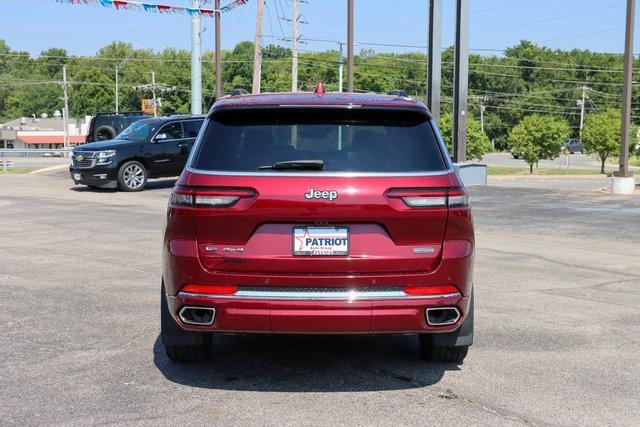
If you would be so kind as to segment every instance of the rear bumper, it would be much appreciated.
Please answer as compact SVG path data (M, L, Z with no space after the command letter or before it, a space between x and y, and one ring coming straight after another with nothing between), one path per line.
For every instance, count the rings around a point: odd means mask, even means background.
M164 244L163 276L169 310L178 325L184 330L199 331L277 333L320 333L324 334L363 333L445 333L460 330L469 312L472 288L473 254L467 243L445 242L444 254L437 268L433 271L424 273L372 274L272 274L216 272L205 270L199 259L195 242L179 241L179 245ZM343 288L356 290L413 285L455 285L461 293L439 297L398 296L393 298L348 298L324 299L252 297L198 295L181 293L181 289L187 284L247 286L265 289L294 287ZM214 308L216 314L212 324L204 326L186 324L179 319L178 312L185 306ZM438 326L428 325L425 316L426 308L453 307L461 314L455 323Z
M190 331L276 333L320 333L324 334L365 333L410 333L451 332L459 328L469 311L470 298L459 295L434 298L412 298L357 300L314 300L262 299L210 296L179 293L178 295L166 295L170 310L179 326ZM184 323L177 314L184 306L197 307L210 307L215 309L215 318L211 325L198 326ZM426 308L455 307L461 314L457 321L449 325L431 326L427 323L425 315Z

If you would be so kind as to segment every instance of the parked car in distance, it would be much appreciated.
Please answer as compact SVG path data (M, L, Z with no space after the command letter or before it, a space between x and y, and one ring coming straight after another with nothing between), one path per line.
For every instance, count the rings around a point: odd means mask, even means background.
M584 148L583 144L579 139L575 138L569 138L564 140L564 144L565 148L569 151L570 154L573 154L577 152L582 153L580 154L584 153Z
M80 145L73 150L70 173L74 183L101 188L119 188L124 191L139 191L143 189L148 179L180 175L203 121L204 116L170 116L172 117L148 118L133 123L112 140L103 141Z
M404 97L409 97L408 92L407 94L406 90L393 90L386 93L389 95Z
M85 142L88 143L97 141L110 140L115 138L120 132L131 124L137 121L150 118L141 112L123 112L121 113L99 113L92 117Z
M62 157L62 152L45 152L40 156L45 157Z
M467 193L450 160L440 132L423 102L387 95L328 93L318 86L315 93L292 93L228 96L217 101L205 121L188 163L170 195L164 241L161 295L161 339L171 361L186 361L206 357L214 333L368 334L417 334L423 355L428 361L462 363L473 340L473 301L472 268L474 249L474 231Z

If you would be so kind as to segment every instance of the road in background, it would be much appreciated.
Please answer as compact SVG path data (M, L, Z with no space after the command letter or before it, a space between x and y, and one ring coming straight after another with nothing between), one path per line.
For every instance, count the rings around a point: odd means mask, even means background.
M487 153L484 157L482 162L490 166L528 168L527 163L521 159L514 159L510 153ZM596 169L596 173L600 170L600 160L596 155L576 154L572 155L568 155L570 168L579 169ZM554 160L542 160L538 163L540 168L562 168L566 167L566 156L562 155ZM617 163L614 161L607 163L606 170L617 170ZM640 168L635 167L636 170Z
M623 198L601 193L489 187L471 189L477 236L475 270L476 340L463 366L422 362L415 336L308 336L216 335L213 355L207 363L170 364L158 339L162 232L172 180L155 181L142 193L95 191L73 186L63 170L52 174L0 176L0 207L4 216L0 241L0 394L0 424L347 424L487 424L638 425L640 421L640 380L638 344L640 333L640 249L639 242L640 197Z
M602 175L593 175L541 176L536 175L534 176L523 175L511 176L506 175L502 176L488 176L488 186L540 189L561 190L572 192L602 192L606 193L610 192L611 182L612 178Z
M0 161L13 161L16 168L29 168L40 169L58 165L69 164L70 160L69 158L55 157L38 157L34 156L32 157L0 157Z

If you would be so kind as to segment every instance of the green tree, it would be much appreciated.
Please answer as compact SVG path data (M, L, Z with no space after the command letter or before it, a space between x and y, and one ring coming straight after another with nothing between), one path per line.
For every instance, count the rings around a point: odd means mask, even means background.
M467 132L468 140L466 150L467 158L471 160L474 159L481 160L485 154L491 150L491 144L489 139L486 134L482 132L480 123L472 117L468 117L467 124ZM449 150L452 150L452 134L453 118L451 113L446 113L441 116L439 124L440 129Z
M601 173L605 173L605 164L608 157L619 155L620 150L621 118L620 111L611 109L599 114L589 115L586 116L581 138L587 154L597 154L601 162Z
M582 132L582 139L585 149L588 154L597 154L601 162L601 173L605 173L605 164L607 159L612 156L618 156L620 152L621 118L621 114L619 110L611 109L599 114L587 115ZM630 134L630 152L637 143L637 128L633 125Z
M529 164L531 174L533 171L533 167L540 159L554 159L561 153L563 146L564 139L571 135L571 129L565 120L554 116L534 114L523 118L511 131L509 135L509 139L512 153L519 156Z

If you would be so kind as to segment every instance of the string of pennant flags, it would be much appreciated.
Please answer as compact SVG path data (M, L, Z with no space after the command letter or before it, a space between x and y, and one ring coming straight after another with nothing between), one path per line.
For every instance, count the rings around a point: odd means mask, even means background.
M216 9L186 7L170 5L129 0L54 0L55 2L60 3L76 5L97 5L118 10L134 10L152 13L175 14L183 14L194 15L199 14L205 16L214 16ZM220 8L220 13L225 13L230 11L239 6L246 4L250 0L235 0ZM211 0L205 0L204 3L211 3Z

